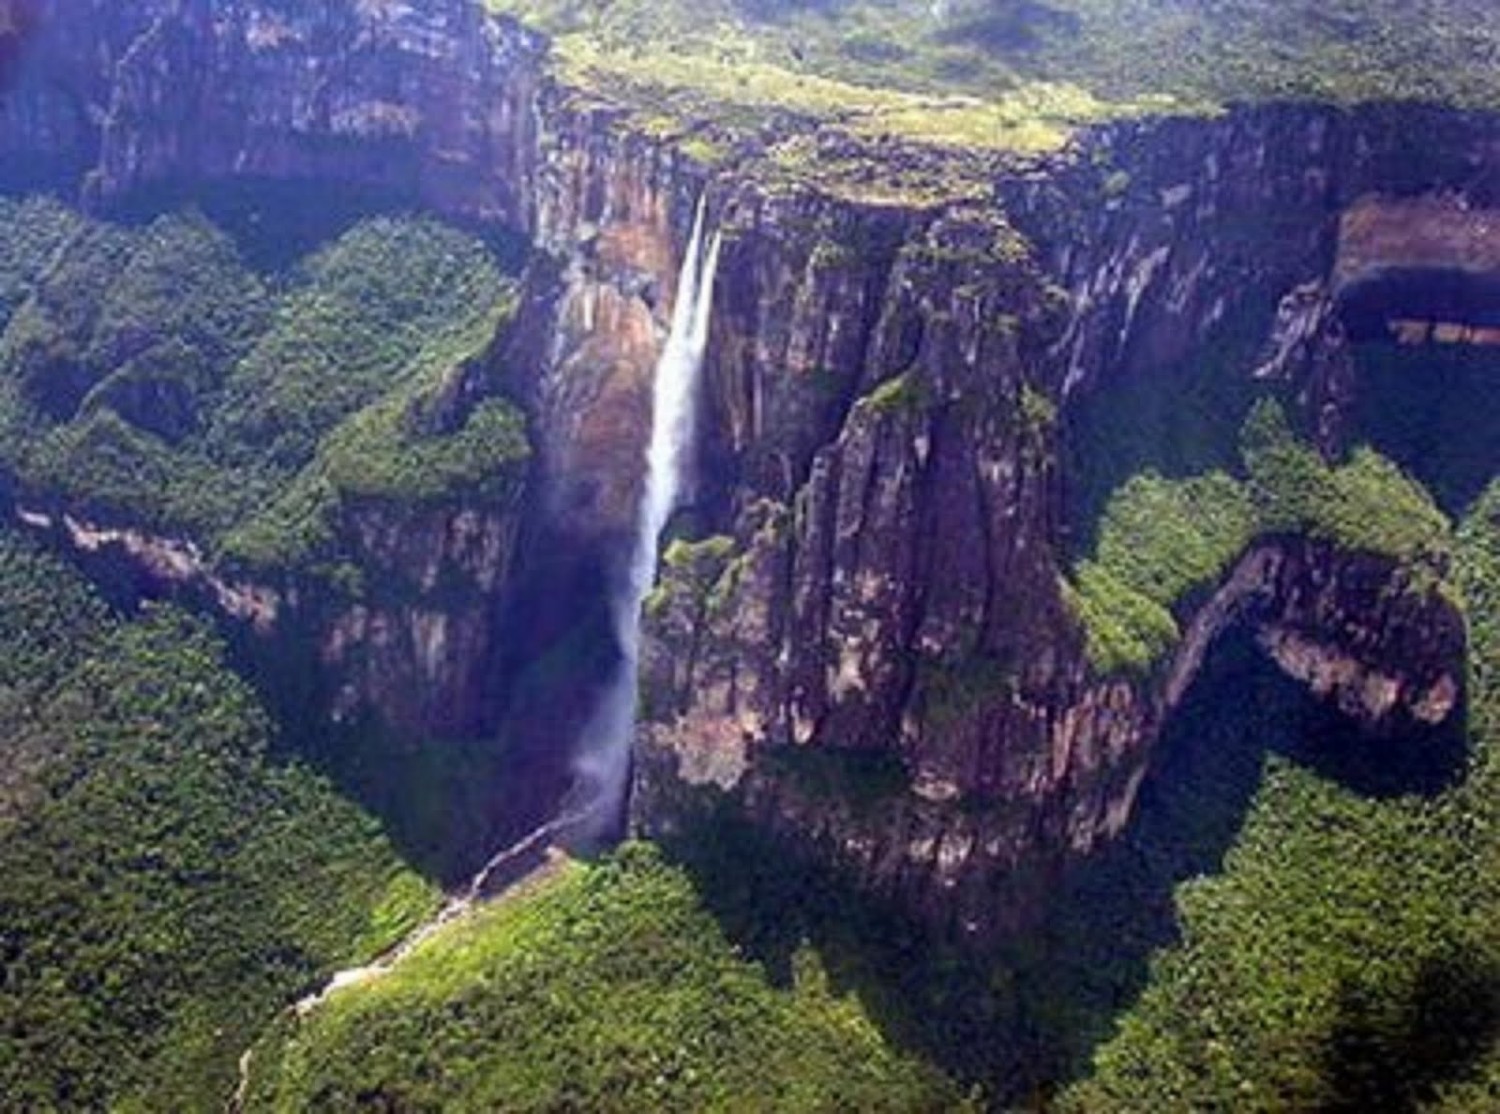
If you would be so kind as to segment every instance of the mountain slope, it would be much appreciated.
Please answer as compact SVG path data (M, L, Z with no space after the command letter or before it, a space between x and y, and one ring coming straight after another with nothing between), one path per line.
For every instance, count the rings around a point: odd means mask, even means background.
M0 650L6 715L0 736L6 814L0 825L0 931L7 973L0 987L0 1089L20 1108L210 1109L232 1090L237 1055L288 999L334 965L384 948L433 905L434 891L401 864L375 822L304 767L270 757L271 726L252 693L222 663L223 648L201 623L167 609L128 620L110 618L68 568L7 533L0 535L0 612L23 633Z
M435 935L390 974L334 993L308 1016L281 1024L257 1051L248 1110L350 1110L375 1105L406 1110L931 1110L959 1108L959 1092L939 1074L887 1045L856 998L833 987L811 949L801 955L791 986L773 986L763 969L736 954L704 907L690 880L647 845L632 844L595 865L572 864Z

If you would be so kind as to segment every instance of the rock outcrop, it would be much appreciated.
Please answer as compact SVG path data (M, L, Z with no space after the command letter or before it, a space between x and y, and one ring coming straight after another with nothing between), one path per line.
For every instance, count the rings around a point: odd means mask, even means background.
M1182 603L1177 657L1146 677L1100 674L1062 586L1067 553L1079 550L1110 487L1147 464L1180 471L1203 461L1149 454L1226 437L1240 400L1270 385L1292 397L1327 452L1344 443L1353 384L1332 278L1342 211L1371 191L1413 196L1454 189L1479 208L1496 203L1500 125L1435 109L1248 108L1201 120L1141 120L1092 130L1059 154L999 169L990 197L857 199L696 161L630 128L609 104L555 83L540 38L463 0L408 3L155 0L123 7L92 0L50 0L28 73L0 109L0 160L27 178L76 183L102 205L166 184L258 179L341 182L523 233L534 247L522 312L504 340L505 389L526 403L538 456L516 560L513 528L469 506L424 516L358 515L352 526L375 565L427 592L459 567L471 609L347 610L319 632L322 656L348 680L334 704L342 715L367 698L408 729L473 727L444 715L473 701L498 634L482 631L505 592L546 595L550 555L570 552L605 577L628 543L647 432L648 390L692 207L704 187L726 238L712 335L693 522L711 541L673 547L663 585L650 602L636 819L650 833L685 824L704 793L724 797L766 826L845 864L862 884L959 933L983 939L1024 920L1039 878L1118 832L1130 815L1156 732L1219 633L1249 621L1281 666L1373 724L1444 719L1459 699L1462 624L1441 597L1413 587L1397 564L1286 539L1263 539L1207 598ZM1122 393L1146 394L1156 416L1187 433L1080 470Z
M157 184L255 178L340 182L385 191L396 199L479 218L519 221L530 202L530 173L513 161L529 156L541 41L510 24L503 29L474 4L330 3L296 6L266 2L224 4L203 0L153 0L124 6L91 0L44 0L16 88L0 110L0 156L8 166L28 166L34 179L51 170L54 182L86 176L89 194L105 202Z
M1245 110L1217 121L1135 124L1091 135L1044 171L1001 177L995 205L839 213L865 224L875 245L858 284L838 272L839 250L771 269L755 251L776 233L752 225L727 247L728 273L753 276L764 305L750 310L747 289L733 290L718 314L711 371L721 473L735 477L722 537L706 550L680 548L651 616L637 814L647 831L672 832L708 800L728 800L769 829L844 864L865 885L942 927L983 939L1026 920L1054 872L1118 832L1129 817L1158 732L1220 634L1248 622L1281 667L1376 731L1445 720L1460 703L1464 624L1452 606L1394 561L1281 539L1258 542L1214 593L1178 606L1183 637L1174 659L1146 677L1098 673L1060 585L1060 556L1086 538L1101 507L1076 465L1093 451L1122 394L1149 392L1168 444L1129 444L1102 493L1146 466L1181 472L1219 461L1151 456L1193 436L1231 453L1247 399L1272 389L1296 400L1303 424L1330 454L1346 443L1355 384L1332 280L1344 208L1373 190L1428 192L1443 183L1412 178L1396 151L1415 118L1294 108ZM1470 202L1487 205L1495 122L1416 114L1440 155L1427 165L1449 184L1476 183ZM779 339L802 305L813 309L790 346ZM756 202L731 193L730 222ZM812 386L828 384L821 406L809 401Z
M22 501L9 507L15 524L71 554L126 599L170 599L216 614L248 638L251 659L265 675L314 670L295 679L297 693L313 702L325 724L374 720L407 738L464 738L485 731L495 716L494 672L505 646L497 644L498 613L509 589L520 511L515 501L423 509L371 504L347 510L340 547L363 584L352 598L320 575L281 574L266 580L216 567L191 539L159 535L133 526L89 519L86 511L52 503L34 506Z

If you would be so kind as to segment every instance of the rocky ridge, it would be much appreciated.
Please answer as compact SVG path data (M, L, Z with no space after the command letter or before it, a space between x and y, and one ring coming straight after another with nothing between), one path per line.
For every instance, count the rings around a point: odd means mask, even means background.
M1074 466L1117 393L1197 362L1243 393L1274 381L1329 452L1341 446L1352 383L1330 280L1342 211L1366 193L1462 192L1475 207L1493 204L1498 128L1490 118L1427 109L1239 108L1218 119L1132 121L1090 129L1053 156L994 162L981 197L966 172L960 197L853 195L702 160L624 125L622 110L556 82L540 37L467 4L324 4L293 13L275 2L156 1L124 11L90 0L57 0L30 63L47 80L26 82L0 108L0 159L108 206L168 184L244 179L336 181L524 233L535 247L520 315L467 395L505 389L526 403L539 456L524 506L455 508L415 523L388 509L361 518L355 529L373 560L432 590L444 563L470 567L472 588L457 607L402 603L334 615L315 637L341 678L335 709L371 702L405 729L479 730L485 669L504 634L496 619L538 549L595 553L606 576L631 528L651 376L694 198L705 188L727 238L713 332L694 518L725 539L706 550L681 549L651 607L636 816L643 831L664 832L691 819L702 786L727 795L766 826L846 863L862 883L937 923L982 938L1002 929L1034 894L1015 882L1086 853L1126 822L1157 731L1213 639L1235 622L1253 622L1282 666L1371 721L1444 718L1458 703L1463 623L1441 596L1410 590L1401 564L1283 539L1261 539L1216 589L1178 609L1184 637L1171 663L1145 676L1102 675L1091 664L1062 580L1103 494L1138 465L1200 462L1127 460L1120 474L1089 482ZM813 752L859 763L890 758L902 775L867 807L808 793L784 758ZM1421 160L1403 146L1414 129L1427 138Z

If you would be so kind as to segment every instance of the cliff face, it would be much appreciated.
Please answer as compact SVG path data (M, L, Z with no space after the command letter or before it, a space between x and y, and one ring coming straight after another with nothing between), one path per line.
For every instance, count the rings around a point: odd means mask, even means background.
M1176 656L1145 676L1099 674L1059 586L1059 555L1084 541L1109 489L1145 467L1186 473L1220 463L1254 392L1274 390L1294 400L1306 426L1330 452L1343 445L1356 384L1331 273L1339 248L1340 213L1366 192L1462 189L1473 206L1489 205L1495 131L1492 121L1295 109L1244 111L1215 122L1167 122L1100 131L1045 171L1001 178L995 206L863 215L877 247L860 284L847 284L832 250L769 268L755 252L766 234L751 228L725 257L764 302L755 310L744 287L727 292L718 315L710 377L719 446L736 478L724 539L678 552L650 616L637 814L647 831L670 832L723 794L772 831L844 863L867 885L941 926L983 938L1029 917L1042 880L1125 825L1156 735L1220 634L1247 622L1281 667L1377 732L1448 719L1459 702L1465 637L1457 611L1391 560L1283 539L1257 543L1207 597L1181 602ZM1413 127L1430 137L1433 153L1417 178L1398 151ZM1148 423L1134 443L1110 440L1139 415L1119 400L1145 393ZM1119 443L1121 458L1084 476L1074 465ZM1170 451L1189 438L1220 444L1206 457ZM809 322L787 346L780 332L806 305Z
M375 204L421 208L522 236L535 247L517 318L481 366L456 369L435 419L455 426L490 393L503 392L526 405L533 453L525 489L418 506L354 499L333 525L337 567L236 573L214 568L191 539L163 537L36 492L34 504L56 523L70 515L101 540L89 550L63 529L52 535L134 593L168 594L219 612L250 633L245 648L318 747L334 724L374 730L405 763L415 741L505 740L506 783L525 787L502 804L478 788L457 786L458 806L486 814L471 850L446 849L458 861L544 818L568 787L568 738L582 727L592 685L613 665L603 607L633 531L654 366L675 285L675 260L700 187L699 174L676 152L618 128L616 115L542 79L540 39L470 3L148 3L124 9L87 0L53 0L44 6L9 95L0 100L0 167L21 172L7 184L75 191L88 205L133 212L223 186L297 186L297 198L325 188L333 205L351 194ZM244 585L276 605L251 624L225 603L218 585Z
M1283 667L1372 724L1443 720L1457 702L1463 627L1441 598L1410 586L1396 563L1282 539L1263 539L1206 598L1182 605L1177 655L1145 677L1099 674L1060 583L1066 555L1085 541L1104 494L1142 466L1187 472L1207 463L1195 447L1159 460L1152 446L1222 442L1238 421L1237 399L1272 381L1292 397L1326 449L1340 445L1354 383L1332 276L1342 211L1365 193L1459 190L1474 207L1494 205L1500 133L1493 121L1431 110L1351 112L1295 107L1237 110L1218 120L1136 122L1090 131L1064 153L1000 172L990 197L953 202L856 200L722 166L712 170L624 126L619 113L542 75L543 42L467 3L147 3L124 10L89 0L54 0L27 75L0 115L0 152L7 165L49 166L106 204L167 183L266 178L348 183L525 233L534 247L522 311L503 341L504 389L526 402L538 455L521 534L517 507L452 507L419 515L372 507L347 524L362 553L395 584L386 602L346 609L318 627L315 644L338 676L336 714L370 703L411 732L476 730L503 600L576 584L557 557L591 568L600 593L632 530L653 370L696 197L705 186L726 241L712 332L693 517L722 536L673 551L649 612L636 820L649 833L689 823L700 800L724 796L771 829L847 864L861 882L940 924L983 938L1024 917L1034 878L1099 844L1125 824L1157 730L1219 633L1248 621ZM1110 457L1098 438L1117 434L1127 393L1168 431ZM1421 159L1402 146L1424 135Z
M1338 285L1341 217L1369 195L1408 197L1450 193L1479 210L1500 204L1500 129L1493 118L1422 107L1349 109L1293 105L1235 109L1217 121L1151 121L1106 127L1083 138L1083 156L1046 174L998 183L1001 201L1042 253L1049 276L1070 293L1074 313L1056 352L1064 395L1070 400L1195 361L1207 368L1251 364L1257 379L1287 382L1295 388L1311 429L1329 450L1338 445L1352 387L1347 361L1338 350L1342 323L1328 312Z
M1053 715L1080 705L1086 683L1077 633L1057 594L1054 411L1035 375L1038 354L1063 323L1022 239L993 212L977 208L911 216L879 286L869 290L862 318L832 317L831 346L787 370L772 343L722 341L713 371L719 391L729 355L748 348L751 410L734 428L748 428L747 464L769 487L740 511L737 542L719 562L699 560L658 594L644 684L655 720L645 728L640 813L650 828L669 812L670 782L678 779L744 791L747 807L778 829L832 844L877 886L964 919L991 918L981 892L927 899L929 889L954 890L959 872L933 868L965 858L983 841L992 863L1013 866L1027 841L1011 825L1048 823L1052 838L1067 838L1071 810L1094 817L1111 798L1087 772L1092 761L1108 781L1114 772L1094 754L1053 760L1048 735ZM778 753L828 752L830 765L848 768L850 795L889 757L903 765L911 785L881 796L877 810L801 793L795 769L779 777ZM816 442L816 426L768 422L779 468L757 468L756 424L795 388L826 391L845 407L840 431L801 465L793 454L799 437ZM1006 805L1047 796L1050 820L1015 812L953 827L940 818L974 814L975 801ZM838 297L838 255L829 268L809 263L792 304ZM1109 748L1105 733L1097 730L1082 745ZM754 320L785 321L768 307Z
M362 572L373 587L362 600L328 617L319 650L321 663L339 681L331 710L336 720L375 710L387 725L408 735L462 738L482 731L495 703L490 687L499 647L495 644L497 609L509 582L518 523L514 507L467 506L415 512L387 506L357 510L350 516Z
M464 738L487 730L495 715L494 672L505 649L496 623L510 584L520 515L514 500L421 509L372 504L348 508L341 526L340 548L363 583L355 600L321 577L293 574L267 579L217 568L190 539L163 536L122 523L90 519L86 511L21 497L9 508L17 524L73 554L104 581L130 597L169 598L218 614L247 635L252 658L267 675L282 675L292 691L312 697L320 717L336 723L371 717L407 738Z
M512 27L503 35L475 4L325 3L303 5L156 0L124 6L88 0L51 0L41 5L33 43L19 70L19 84L0 117L0 148L7 164L87 173L90 192L105 200L165 181L250 178L326 180L378 188L406 200L473 217L518 220L528 204L528 173L515 162L531 153L529 108L542 43Z
M972 659L955 670L938 704L923 673L887 720L868 713L867 730L895 722L887 751L850 749L815 731L804 743L754 711L766 699L776 625L762 599L777 597L754 567L738 570L740 596L693 595L680 578L657 607L655 650L647 683L653 720L644 727L635 811L648 830L671 838L706 820L727 800L788 846L839 865L863 885L940 930L982 941L1033 924L1059 872L1125 826L1161 724L1187 693L1215 640L1245 623L1284 671L1362 723L1373 738L1448 721L1462 699L1463 620L1450 605L1413 587L1388 561L1305 542L1272 540L1252 547L1197 613L1169 665L1149 684L1092 677L1083 663L1039 643L1059 664L1004 674ZM1051 682L1050 692L1023 686Z

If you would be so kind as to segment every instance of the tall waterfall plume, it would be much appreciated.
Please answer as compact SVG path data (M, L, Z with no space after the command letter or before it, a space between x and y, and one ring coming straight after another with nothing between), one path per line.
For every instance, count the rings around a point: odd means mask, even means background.
M655 371L651 436L646 457L645 485L638 515L636 540L625 580L612 602L612 615L622 660L582 738L575 760L579 792L586 795L596 837L615 825L623 812L628 785L631 741L636 717L641 610L656 576L661 535L679 500L694 437L697 388L707 346L714 285L722 239L714 232L705 249L706 205L701 198L678 281L669 335Z

